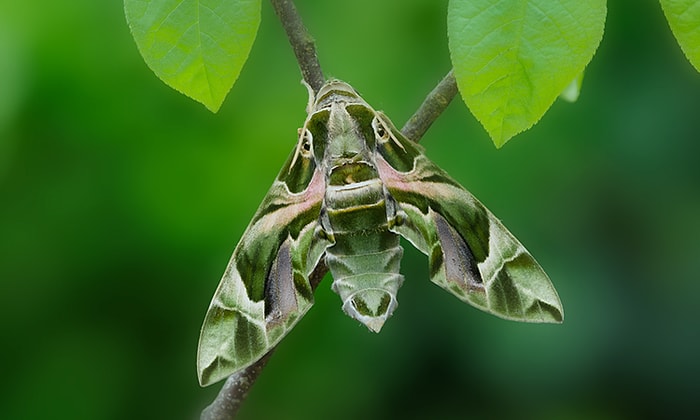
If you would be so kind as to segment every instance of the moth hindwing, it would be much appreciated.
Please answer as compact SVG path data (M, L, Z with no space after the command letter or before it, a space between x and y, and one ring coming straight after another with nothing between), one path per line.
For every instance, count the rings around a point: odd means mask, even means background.
M320 266L327 266L334 277L332 288L341 298L343 311L377 333L397 306L397 292L404 280L398 269L403 251L399 241L401 235L429 257L431 280L460 299L480 309L506 319L533 322L562 322L562 307L556 292L545 272L514 236L473 196L424 155L423 148L403 137L386 116L370 107L347 83L329 80L312 99L296 147L271 187L236 248L210 305L201 331L198 354L198 372L201 385L213 383L251 365L276 345L313 304L313 292L310 277Z

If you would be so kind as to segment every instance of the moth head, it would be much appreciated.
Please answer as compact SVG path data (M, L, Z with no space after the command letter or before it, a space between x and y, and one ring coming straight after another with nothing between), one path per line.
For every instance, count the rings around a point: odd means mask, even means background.
M339 80L329 80L321 87L315 96L312 108L314 112L329 107L334 102L339 102L352 103L359 102L364 103L356 91L348 84Z

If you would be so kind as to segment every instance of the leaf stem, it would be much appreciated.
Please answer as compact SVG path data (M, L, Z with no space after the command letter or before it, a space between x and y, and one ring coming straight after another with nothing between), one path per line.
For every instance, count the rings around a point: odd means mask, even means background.
M420 140L432 124L442 113L447 107L458 92L456 81L452 69L429 94L419 108L408 120L401 130L402 134L407 138L416 142Z
M318 59L314 40L309 33L301 19L292 0L271 0L272 5L281 23L284 28L297 60L304 80L317 92L325 82L325 78L321 69Z

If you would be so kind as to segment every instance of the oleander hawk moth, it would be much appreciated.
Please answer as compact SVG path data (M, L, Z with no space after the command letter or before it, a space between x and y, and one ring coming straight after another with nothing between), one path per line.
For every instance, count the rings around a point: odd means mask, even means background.
M319 267L328 267L334 279L331 288L341 297L343 311L377 333L397 306L396 294L404 279L398 270L403 251L398 239L402 236L428 256L431 280L460 299L480 309L506 319L531 322L562 322L562 306L554 288L544 271L514 236L471 194L425 156L422 147L404 137L383 113L376 111L347 84L336 80L327 82L314 97L311 91L307 117L299 133L298 142L236 247L208 310L201 332L198 353L198 373L201 386L211 384L253 364L281 340L313 304L313 290L309 279Z

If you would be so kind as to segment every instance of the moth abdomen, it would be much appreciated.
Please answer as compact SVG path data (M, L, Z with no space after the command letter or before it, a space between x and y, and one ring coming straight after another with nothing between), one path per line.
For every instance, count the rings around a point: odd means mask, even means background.
M396 294L403 281L403 276L399 275L400 261L404 251L399 244L399 236L389 230L389 224L387 218L386 200L383 199L371 205L365 204L335 210L328 208L326 212L336 242L326 250L326 263L335 279L332 288L342 299L344 312L361 322L374 332L378 332L397 306Z
M333 234L335 241L331 251L337 255L351 255L376 252L398 245L398 236L389 231L387 215L387 202L381 180L377 179L359 187L355 184L327 189L324 202L324 210L325 228Z
M397 292L404 280L403 276L398 273L398 262L386 263L386 259L399 261L404 251L398 246L393 249L381 253L358 255L346 259L328 254L325 259L334 276L332 290L341 297L343 310L346 314L359 321L375 332L379 332L386 320L390 317L397 306ZM360 270L372 266L377 267L376 271L365 272ZM387 271L380 271L383 266ZM345 277L341 274L350 274Z

